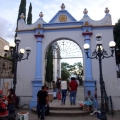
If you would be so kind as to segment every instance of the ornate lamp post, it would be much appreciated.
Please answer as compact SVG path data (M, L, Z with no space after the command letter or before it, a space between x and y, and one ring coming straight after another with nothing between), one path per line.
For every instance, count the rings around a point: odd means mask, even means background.
M101 96L101 120L107 120L106 113L105 115L104 100L104 84L102 70L102 59L106 58L113 57L115 46L115 42L113 41L110 42L109 45L111 51L111 55L109 56L108 57L107 51L104 50L101 39L102 39L101 34L97 34L96 37L96 41L97 39L96 44L96 48L92 54L91 58L89 55L89 51L90 45L86 43L87 44L83 44L85 45L83 46L87 56L87 58L94 59L98 59L99 63L99 67L100 77L99 75L100 79L99 77L100 82Z
M13 86L14 94L15 94L17 79L17 65L18 61L24 60L29 58L28 57L31 51L31 48L30 47L26 47L26 50L22 49L19 50L19 53L18 51L19 45L21 41L21 38L20 37L16 37L15 42L16 43L10 43L9 47L8 45L4 46L4 51L6 52L10 52L10 55L12 59L14 62L14 73L13 82ZM23 59L24 53L26 51L27 56L24 58Z

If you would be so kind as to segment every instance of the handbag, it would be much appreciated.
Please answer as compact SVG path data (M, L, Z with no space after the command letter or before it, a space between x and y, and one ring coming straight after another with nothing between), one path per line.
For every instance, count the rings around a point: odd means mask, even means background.
M61 94L59 92L57 95L58 100L61 100Z

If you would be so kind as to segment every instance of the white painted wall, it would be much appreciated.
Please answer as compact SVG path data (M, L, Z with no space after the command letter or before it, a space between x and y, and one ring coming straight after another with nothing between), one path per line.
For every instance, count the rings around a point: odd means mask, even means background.
M26 101L28 102L31 98L32 94L32 85L31 81L34 80L35 75L36 57L36 39L34 36L35 33L32 32L28 33L22 32L18 32L18 36L22 38L20 45L23 48L27 47L25 46L30 46L32 49L31 53L28 60L23 61L18 64L18 73L17 78L18 76L17 87L17 95L22 96L21 99L21 104L23 104L25 100ZM106 88L107 93L113 97L113 101L114 109L116 110L120 109L120 105L119 101L120 95L120 79L117 78L116 71L115 57L110 57L112 58L107 58L102 61L103 74L103 78L105 82ZM44 82L45 66L45 53L47 49L47 48L53 41L58 40L63 38L67 38L72 40L77 43L80 47L83 53L83 63L85 68L84 60L85 54L83 49L84 41L84 37L82 34L83 31L82 30L68 31L62 30L58 32L57 30L53 32L44 32L44 36L42 44L42 66L43 76L43 80ZM101 24L102 25L108 25L108 22L104 22L107 20L109 21L109 25L112 25L111 20L111 16L105 16L105 18L100 21L95 21L86 18L82 19L83 21L84 22L88 20L93 26L95 25L100 26L98 29L92 30L93 34L91 37L91 51L95 51L94 50L96 46L96 40L95 38L97 33L101 33L102 35L103 45L106 51L108 51L108 54L110 54L109 46L108 45L111 40L113 40L113 31L112 29L102 28ZM98 95L100 95L99 76L99 67L98 60L94 59L93 61L92 59L92 71L94 80L97 80L98 91ZM35 23L36 24L30 25L26 25L22 22L18 22L19 25L18 30L21 30L32 29L36 28L38 24L42 24L43 22L44 21L40 20Z

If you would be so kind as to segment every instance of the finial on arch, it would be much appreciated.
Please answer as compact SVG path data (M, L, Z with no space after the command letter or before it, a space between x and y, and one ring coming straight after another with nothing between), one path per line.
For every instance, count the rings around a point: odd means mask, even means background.
M42 12L40 12L39 16L41 19L44 15Z
M85 14L89 13L87 12L89 11L85 8L83 12Z
M24 13L21 13L20 18L23 19L25 18Z
M64 2L63 4L62 2L61 9L62 10L66 9L65 8Z
M108 7L106 7L104 12L107 13L109 13L109 11Z

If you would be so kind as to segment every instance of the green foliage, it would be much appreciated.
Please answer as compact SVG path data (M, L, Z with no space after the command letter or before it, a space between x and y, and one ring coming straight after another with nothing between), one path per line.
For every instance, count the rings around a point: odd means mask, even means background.
M21 0L21 2L19 8L18 16L17 23L18 21L20 18L21 13L24 13L25 18L24 19L26 22L26 0ZM17 25L18 25L19 24L17 24Z
M115 51L116 58L116 62L117 64L120 63L120 19L119 18L118 23L116 23L113 31L114 35L114 40L116 43L116 47L118 47L119 49L119 51Z
M61 71L61 75L62 79L66 79L67 80L70 76L70 75L67 69L62 69Z
M48 50L47 57L46 71L46 75L45 78L48 83L52 82L53 80L53 54L52 45L51 45Z
M67 80L70 76L70 74L68 70L67 69L69 65L68 63L62 62L61 65L61 75L62 79L66 79Z
M72 64L74 65L69 65L68 68L68 72L69 70L70 74L74 74L78 76L81 76L83 73L83 67L81 63L82 62L78 62L76 63Z
M18 21L20 18L21 13L24 13L25 19L24 17L24 21L26 21L26 0L21 0L19 8L18 13L17 23L16 30L18 29ZM17 33L15 33L15 39L17 37Z
M81 63L82 62L74 63L73 65L69 65L69 64L64 62L62 63L61 64L61 74L62 78L68 79L70 76L70 74L74 74L78 77L82 77L80 76L83 75L83 67Z
M32 24L32 6L30 2L30 4L28 14L27 20L27 24Z
M116 23L113 31L114 35L114 39L116 43L116 46L120 48L120 20L119 18L118 23Z

